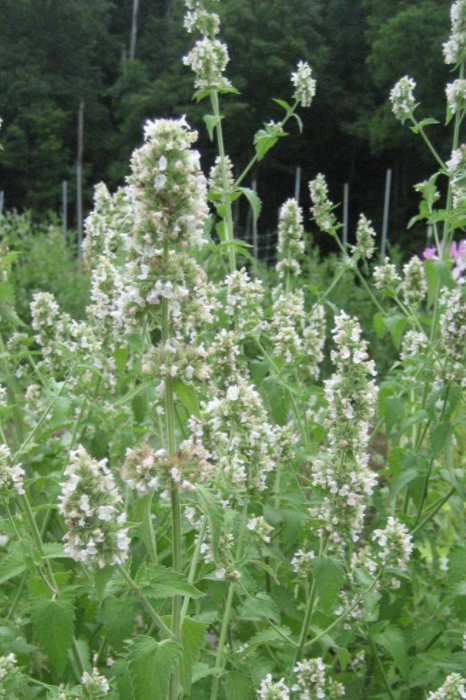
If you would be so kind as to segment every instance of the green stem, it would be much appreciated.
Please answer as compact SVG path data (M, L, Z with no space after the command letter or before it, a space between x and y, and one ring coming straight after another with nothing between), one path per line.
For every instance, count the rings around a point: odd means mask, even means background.
M443 506L455 492L457 490L453 488L445 496L438 500L436 504L433 505L433 509L431 513L420 523L410 532L413 537L418 531L422 530L425 525L436 515Z
M141 594L140 588L137 584L131 577L123 566L119 566L119 570L128 585L131 589L139 598L142 604L152 619L166 636L172 640L176 639L173 633L163 621L145 596Z
M42 539L40 532L26 494L24 494L19 496L19 500L26 517L33 540L38 553L43 560L45 559L45 577L51 589L57 595L59 592L54 576L52 568L49 560L45 558Z
M221 627L219 641L216 654L215 669L219 672L223 670L224 661L223 656L230 618L232 604L235 588L235 580L231 580L228 591ZM235 558L236 562L240 559L242 555L244 536L246 528L247 520L248 501L245 499L242 516L240 530ZM211 700L217 700L220 678L217 674L214 678L211 693Z
M427 471L422 494L414 527L417 528L421 517L424 504L428 494L429 483L434 461L434 457L432 454ZM446 389L445 395L444 402L441 415L439 423L442 423L444 417L449 394L451 382L449 382Z
M172 546L172 566L175 571L182 573L182 543L180 498L178 485L173 481L171 489ZM172 377L166 377L165 384L166 426L169 457L173 459L176 455L175 413ZM182 597L176 595L173 599L171 625L173 638L179 642L181 635L181 619ZM162 302L162 345L166 345L170 337L170 325L168 299L164 298ZM179 671L177 666L170 677L169 700L178 700ZM168 259L169 249L165 244L164 253L164 258Z
M376 660L377 665L380 671L386 688L389 696L391 700L396 700L392 690L387 678L386 673L381 660L377 651L376 645L372 639L369 634L369 637L374 656Z
M236 269L236 253L233 245L234 233L232 210L230 196L230 187L226 163L226 156L224 144L219 103L218 92L215 90L211 92L211 102L214 115L217 119L216 129L217 141L220 159L220 165L222 181L222 194L223 204L225 208L225 237L228 244L229 242L228 250L230 273Z
M257 152L243 171L234 184L235 187L238 187L252 168L257 161L263 156L262 150ZM291 111L285 117L280 124L282 130L286 123L295 111L299 101L295 101Z
M205 534L207 525L207 520L206 516L203 516L200 527L196 544L189 571L188 578L189 583L193 584L194 581L201 548ZM181 627L182 627L187 611L189 603L189 596L184 598L181 614Z
M313 581L307 603L305 615L298 643L298 647L296 651L292 668L294 668L296 664L301 658L304 648L309 630L310 624L316 601L317 592L316 589L315 581Z
M421 135L429 150L435 159L442 169L447 169L444 163L438 154L436 150L428 137L425 133L422 127L418 130ZM419 127L419 124L416 119L412 114L411 119L416 127Z
M337 274L334 279L330 286L327 289L324 294L320 297L318 301L315 305L320 304L327 298L336 286L345 272L346 271L344 267L342 267Z

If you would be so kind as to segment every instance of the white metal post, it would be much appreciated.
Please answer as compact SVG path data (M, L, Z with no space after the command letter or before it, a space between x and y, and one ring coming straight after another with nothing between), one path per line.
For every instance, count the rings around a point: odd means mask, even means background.
M389 207L390 197L391 184L392 170L388 168L386 175L385 198L384 204L383 221L382 233L381 250L381 258L382 262L385 260L386 252L387 235L388 229Z

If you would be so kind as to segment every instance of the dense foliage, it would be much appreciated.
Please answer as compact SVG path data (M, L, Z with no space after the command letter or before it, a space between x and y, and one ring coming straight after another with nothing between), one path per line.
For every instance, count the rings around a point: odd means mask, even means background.
M450 158L444 160L429 137L435 118L420 119L414 78L402 76L389 94L393 115L423 141L439 170L416 187L421 200L417 220L432 226L434 245L402 266L388 258L375 265L375 231L370 219L360 213L351 246L343 246L338 218L323 173L309 181L309 207L314 224L340 252L321 269L304 229L304 210L291 198L280 207L276 267L260 271L244 241L236 237L233 205L242 199L258 219L262 200L244 182L254 165L268 159L286 138L289 125L312 113L319 87L309 63L300 59L280 100L280 121L266 121L254 136L251 162L239 173L223 138L229 122L219 106L237 99L214 1L188 0L185 27L196 36L183 62L195 72L196 100L218 154L206 179L195 146L199 136L184 117L146 121L143 144L133 152L125 185L112 194L102 182L95 190L95 207L86 222L85 264L90 276L90 300L81 320L61 276L43 260L54 245L62 268L80 278L56 229L30 236L28 217L8 216L0 260L0 696L13 700L177 700L185 696L200 700L309 700L345 697L351 700L457 700L466 697L466 563L465 530L466 242L458 240L466 223L466 146L459 140L466 109L466 0L452 5L450 37L444 44L444 59L461 74L446 87L446 117L454 138ZM31 293L30 320L23 307Z
M441 95L448 72L435 48L448 34L448 10L444 0L292 0L226 0L219 9L226 22L225 34L232 58L231 79L241 94L240 100L225 99L225 137L228 149L240 171L251 158L251 136L265 119L278 118L279 110L270 100L286 90L286 77L299 60L309 60L319 81L313 110L305 124L303 137L282 142L266 163L255 165L259 191L266 204L260 230L276 229L277 204L293 194L296 165L303 167L303 184L325 169L333 198L340 200L344 181L350 183L350 215L355 226L361 206L379 227L386 168L393 167L393 187L390 241L398 242L415 205L411 186L428 175L433 163L409 132L397 132L387 101L388 90L399 76L408 71L419 83L419 95L429 114L439 118L443 109ZM91 208L93 186L102 179L113 189L123 181L131 151L139 142L142 125L147 118L187 115L190 123L201 132L200 146L209 167L215 155L202 127L202 110L192 102L189 72L178 60L189 51L189 40L183 29L183 0L156 2L140 1L136 60L126 60L133 0L5 0L0 7L0 112L4 119L5 154L0 167L0 182L8 207L60 210L61 180L69 180L70 216L74 214L77 111L81 100L85 99L84 170L87 207ZM420 225L409 247L420 248L426 232ZM247 228L247 209L240 204L238 213L240 229ZM446 158L448 146L439 130L437 146ZM320 247L332 247L328 239L316 233Z

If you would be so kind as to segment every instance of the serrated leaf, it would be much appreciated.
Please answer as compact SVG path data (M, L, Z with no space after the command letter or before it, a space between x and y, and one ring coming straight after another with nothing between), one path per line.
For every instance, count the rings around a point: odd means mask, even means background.
M143 567L137 578L138 582L141 587L141 593L147 597L159 599L173 597L177 595L182 595L193 598L199 598L205 595L192 585L184 575L166 567L161 565L149 565Z
M248 640L247 647L244 648L246 652L251 649L273 642L283 642L285 641L282 635L274 628L270 627L270 628L262 630L258 632L252 637ZM291 635L291 630L286 627L280 627L284 635L289 636Z
M66 554L64 548L62 544L57 542L51 543L45 543L43 546L44 558L48 559L63 558L70 558L70 555Z
M132 636L135 626L135 608L138 601L133 597L122 597L118 598L107 598L104 603L102 611L102 620L110 643L118 652L122 649L124 641Z
M377 335L381 339L383 339L385 332L385 326L384 315L378 311L373 317L373 325Z
M147 636L139 636L131 642L128 656L130 677L134 700L166 700L170 677L182 654L182 647L175 642L165 640L160 643Z
M406 641L402 632L400 629L394 626L388 626L384 631L374 636L374 641L385 649L392 657L401 673L404 677L408 676L410 668L410 664L407 652L407 648Z
M235 671L231 671L226 674L223 682L227 699L228 700L251 700L254 696L254 687L249 677Z
M280 623L280 616L278 606L274 600L268 595L264 593L259 593L252 598L246 601L239 611L240 618L244 620L255 621L260 621L265 618L277 623Z
M15 543L10 547L9 553L0 561L0 585L13 578L25 572L26 568L24 561L24 554L19 544Z
M128 660L120 657L116 659L112 668L112 672L115 678L120 698L126 700L133 700L133 696L129 671Z
M244 194L248 200L251 207L253 213L254 221L257 221L260 215L261 210L262 206L262 201L254 190L247 188L239 188L240 192Z
M30 600L29 610L35 635L43 652L48 656L50 661L55 667L59 674L63 673L67 660L68 651L70 647L74 631L74 623L75 615L73 598L65 594L54 599L50 599L44 596L39 596Z
M214 135L214 130L223 118L223 116L208 115L204 115L204 119L208 132L210 140L213 141Z
M405 401L402 397L391 396L386 399L385 406L385 413L384 417L387 431L388 436L396 424L403 417Z
M115 568L111 566L106 566L102 569L96 568L94 572L94 588L98 602L102 603L105 595L105 591L107 584L110 580L115 572Z
M197 395L195 389L192 385L183 383L178 377L173 380L173 388L176 394L189 413L199 419L201 419L201 415Z
M273 137L267 134L266 130L259 130L256 134L254 138L254 144L257 156L258 161L261 161L269 150L277 143L279 137L275 136Z
M438 457L445 447L452 436L453 430L451 423L440 423L432 427L429 432L429 439L433 456L434 458Z
M183 655L180 661L180 682L186 695L191 695L191 690L192 676L194 664L199 660L205 641L206 630L208 625L205 623L193 620L189 617L185 617L182 628L181 635L181 644L183 648Z
M196 485L196 494L201 507L208 519L211 533L211 543L214 560L216 560L218 555L218 549L225 513L224 509L220 500L214 492L203 486Z
M345 579L345 572L342 564L336 557L316 557L311 562L311 569L315 582L318 595L324 612L330 612L337 601L341 589Z
M133 520L140 523L140 532L147 550L153 563L157 564L156 544L154 531L152 521L152 508L153 492L138 499L134 504L131 516Z

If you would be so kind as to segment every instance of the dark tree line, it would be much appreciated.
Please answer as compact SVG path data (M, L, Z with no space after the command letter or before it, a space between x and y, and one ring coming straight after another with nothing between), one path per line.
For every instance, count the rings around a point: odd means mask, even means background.
M405 221L417 209L411 186L429 175L435 165L415 136L393 119L387 97L396 79L410 73L418 83L417 96L422 103L422 115L445 119L444 87L450 76L442 58L441 45L449 31L449 7L445 0L226 0L221 0L222 36L228 44L231 58L228 75L241 94L223 98L227 150L240 171L252 154L252 135L267 120L281 118L280 108L272 102L272 97L291 97L290 74L300 59L310 61L317 81L317 94L310 110L303 110L304 132L300 137L295 125L290 126L291 139L283 139L255 172L264 206L260 227L264 230L275 227L278 206L294 192L295 166L302 166L302 203L307 205L306 181L322 170L327 176L334 201L341 201L344 182L350 182L350 211L354 220L362 209L380 229L386 168L394 169L390 235L392 241L408 240L410 247L422 245L423 229L406 238ZM67 178L73 198L78 103L85 101L84 171L86 207L91 207L93 185L103 179L113 188L123 182L131 150L141 141L142 125L146 118L185 115L199 131L205 169L215 156L202 119L206 107L193 103L193 77L180 60L194 40L182 27L184 8L182 0L140 0L136 60L127 61L133 0L0 0L0 115L5 120L0 136L4 147L0 165L0 183L8 207L29 207L38 213L60 207L61 181ZM431 136L446 157L449 147L443 128L433 127ZM246 210L240 212L240 223L246 223Z

